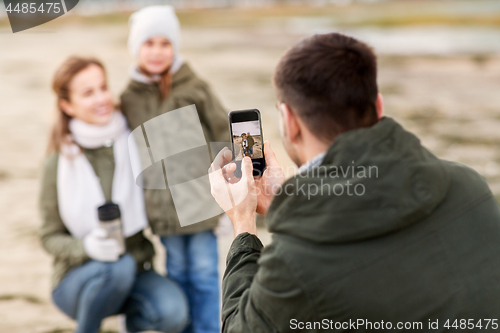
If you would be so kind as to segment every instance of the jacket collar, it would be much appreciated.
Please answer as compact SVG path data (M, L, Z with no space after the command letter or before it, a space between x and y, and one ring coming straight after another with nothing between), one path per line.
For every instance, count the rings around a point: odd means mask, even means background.
M386 117L372 127L353 130L339 135L329 148L321 164L303 174L298 174L285 182L280 193L275 197L266 218L270 232L287 234L316 242L336 243L364 239L392 232L409 226L430 215L445 198L450 184L449 176L441 161L421 145L419 139L405 130L392 119Z

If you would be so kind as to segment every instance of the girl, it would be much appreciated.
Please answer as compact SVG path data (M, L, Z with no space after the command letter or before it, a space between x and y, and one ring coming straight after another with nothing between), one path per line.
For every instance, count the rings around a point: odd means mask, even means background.
M109 316L121 313L125 314L127 328L131 331L155 330L163 332L177 332L183 329L188 320L188 309L185 295L176 283L156 273L151 266L154 250L152 244L142 233L147 224L142 189L136 185L132 175L131 164L137 161L135 142L127 143L129 131L124 116L114 109L112 94L108 89L103 65L96 59L73 57L65 62L56 73L53 82L53 89L57 96L58 118L53 129L44 169L41 189L40 206L43 223L40 234L43 246L48 253L54 256L54 265L52 298L55 304L66 314L77 321L76 333L97 333L102 320ZM125 242L125 251L118 241L110 237L99 225L97 207L112 201L117 204L121 212Z
M132 130L158 115L186 106L195 104L207 143L212 142L227 142L229 138L227 113L205 82L198 78L179 53L180 35L180 26L172 6L151 6L138 11L131 16L130 21L129 50L136 60L136 64L131 70L131 81L121 96L121 106ZM147 215L154 233L161 236L161 240L165 247L167 256L166 265L169 276L179 283L186 293L189 299L191 323L184 332L220 332L219 288L217 243L214 229L218 223L218 216L201 222L183 227L180 226L169 188L165 190L145 189ZM145 182L149 181L145 175Z

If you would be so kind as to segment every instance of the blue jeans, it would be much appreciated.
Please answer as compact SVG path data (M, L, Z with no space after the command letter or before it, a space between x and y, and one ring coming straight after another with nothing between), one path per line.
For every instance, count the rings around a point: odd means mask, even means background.
M188 306L186 297L176 283L167 278L163 277L152 270L146 271L136 274L136 261L127 253L115 262L103 262L91 260L78 267L71 270L63 279L52 292L52 298L57 307L70 317L77 321L76 333L98 333L103 318L122 313L126 315L127 330L133 332L151 330L163 332L179 332L185 327L188 321Z
M179 284L186 294L189 301L191 322L183 333L220 333L220 292L218 272L218 260L217 239L212 230L208 230L192 234L161 237L161 241L164 245L166 249L166 266L168 275Z

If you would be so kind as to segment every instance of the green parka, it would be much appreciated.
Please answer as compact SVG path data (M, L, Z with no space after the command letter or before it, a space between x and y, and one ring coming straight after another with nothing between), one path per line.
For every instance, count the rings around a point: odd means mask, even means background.
M390 322L395 332L398 322L423 323L417 331L446 332L445 324L453 325L456 319L471 320L476 326L481 318L482 330L475 326L469 332L495 331L491 321L487 330L485 319L496 319L498 329L500 312L500 209L485 180L474 170L462 164L439 159L422 146L419 140L390 118L384 118L374 126L347 132L339 136L329 148L320 166L313 168L303 176L295 176L283 183L282 190L274 199L265 220L269 230L273 234L272 243L264 248L257 237L246 233L238 235L230 247L223 283L223 332L246 333L298 332L335 331L335 323L341 323L346 331L376 331L366 322ZM357 167L373 168L370 176ZM438 323L438 329L429 329L429 321ZM327 194L328 187L337 194Z
M195 103L207 144L211 142L229 142L229 131L227 113L206 82L197 77L197 76L185 62L172 77L172 86L170 94L165 100L161 101L159 86L155 83L145 83L131 80L121 96L121 110L127 119L129 127L133 130L152 118L173 110L190 105ZM178 234L189 234L215 228L218 223L218 216L181 228L177 215L171 193L167 186L167 189L145 189L146 208L148 219L154 233L163 236ZM147 183L147 174L145 179Z

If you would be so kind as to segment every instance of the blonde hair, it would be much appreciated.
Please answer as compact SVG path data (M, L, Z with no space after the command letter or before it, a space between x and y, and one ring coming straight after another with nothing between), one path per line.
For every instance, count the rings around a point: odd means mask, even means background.
M104 64L97 59L89 57L89 58L84 57L72 56L65 61L58 69L55 74L52 81L52 89L56 95L57 98L56 103L57 113L55 121L52 128L46 153L50 154L56 151L60 152L61 147L63 143L69 143L68 134L70 134L69 123L71 117L64 112L60 105L63 100L70 102L70 85L74 77L82 71L92 65L95 65L99 67L105 72Z

